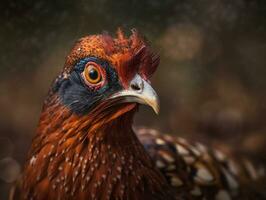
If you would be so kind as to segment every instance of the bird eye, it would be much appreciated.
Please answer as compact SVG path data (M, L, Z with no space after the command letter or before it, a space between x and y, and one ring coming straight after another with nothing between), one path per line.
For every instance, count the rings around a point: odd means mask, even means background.
M96 63L90 62L88 63L87 63L84 70L83 75L84 78L86 83L90 85L97 85L101 83L102 81L103 83L102 71L99 66Z

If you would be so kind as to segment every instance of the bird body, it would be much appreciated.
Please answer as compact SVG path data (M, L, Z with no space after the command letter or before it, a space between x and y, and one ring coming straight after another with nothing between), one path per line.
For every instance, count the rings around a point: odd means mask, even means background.
M240 194L240 184L258 178L260 174L253 170L253 166L246 160L246 166L239 165L232 159L228 159L222 152L211 150L198 143L192 144L183 139L177 139L173 137L159 134L155 130L142 128L136 130L132 128L133 118L139 104L148 104L157 112L159 111L158 98L155 92L150 85L150 79L159 63L159 57L152 53L148 44L136 31L127 39L119 29L117 39L105 34L85 37L78 41L68 56L62 72L55 80L44 103L37 131L32 143L22 176L16 187L11 193L11 199L34 199L38 200L51 199L131 199L210 199L225 200L235 198Z

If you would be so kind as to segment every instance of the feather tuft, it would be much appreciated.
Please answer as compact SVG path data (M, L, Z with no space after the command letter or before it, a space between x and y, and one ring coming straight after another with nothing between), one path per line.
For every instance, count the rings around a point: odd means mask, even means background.
M79 60L89 56L94 56L107 61L116 69L119 75L120 80L125 88L128 86L128 82L132 79L135 74L138 73L142 75L145 79L149 79L155 71L159 63L159 55L152 53L152 52L148 43L139 33L136 29L132 29L132 33L128 38L126 36L121 28L119 28L116 33L116 37L112 37L106 32L100 35L94 35L85 37L79 40L71 51L69 55L66 60L65 66L63 72L66 73L70 73L73 69L75 65Z

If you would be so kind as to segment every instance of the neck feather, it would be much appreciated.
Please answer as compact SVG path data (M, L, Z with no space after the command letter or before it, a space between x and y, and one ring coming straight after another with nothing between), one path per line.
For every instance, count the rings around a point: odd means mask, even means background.
M33 142L28 162L27 162L23 179L23 186L26 198L33 196L37 199L57 198L62 198L71 195L77 199L85 199L89 197L93 199L169 199L169 193L168 186L164 178L154 166L150 158L132 130L132 124L133 112L127 113L97 128L90 126L91 121L85 118L69 113L66 108L60 107L60 113L53 113L54 108L48 108L47 107L42 114L37 134Z

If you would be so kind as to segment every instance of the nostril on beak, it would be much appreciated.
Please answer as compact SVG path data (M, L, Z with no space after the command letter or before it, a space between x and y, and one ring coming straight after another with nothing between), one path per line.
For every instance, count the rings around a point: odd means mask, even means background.
M137 91L141 90L140 86L136 83L132 83L131 86L132 89L136 91Z
M135 75L135 78L131 81L130 85L130 89L136 92L141 93L143 91L144 83L142 79L138 74L136 77Z

